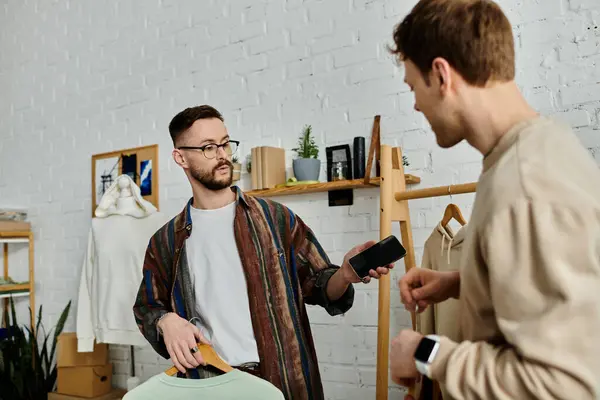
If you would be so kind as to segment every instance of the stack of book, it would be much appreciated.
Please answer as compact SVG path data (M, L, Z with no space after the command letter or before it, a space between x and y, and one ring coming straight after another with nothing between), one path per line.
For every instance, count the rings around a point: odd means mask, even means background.
M286 182L285 150L282 148L267 146L259 146L251 149L251 176L252 190L269 189Z

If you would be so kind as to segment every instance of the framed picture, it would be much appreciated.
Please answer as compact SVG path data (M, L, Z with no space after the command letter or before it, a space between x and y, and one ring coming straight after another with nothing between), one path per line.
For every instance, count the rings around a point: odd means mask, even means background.
M92 217L104 193L116 179L120 175L125 174L129 175L140 188L142 197L153 204L159 210L158 181L158 144L139 147L92 155Z
M348 144L344 145L332 146L326 148L327 166L327 180L330 182L340 180L349 180L353 179L352 174L352 162L350 146Z
M326 148L327 168L327 181L329 182L343 180L349 180L353 179L352 174L352 161L350 147L347 143L346 145L331 146ZM329 206L336 206L353 205L353 189L343 189L341 190L329 191L328 194Z

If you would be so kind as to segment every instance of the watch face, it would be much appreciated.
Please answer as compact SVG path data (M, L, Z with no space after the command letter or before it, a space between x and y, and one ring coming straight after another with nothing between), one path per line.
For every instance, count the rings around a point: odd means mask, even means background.
M424 336L420 342L415 352L414 357L416 360L427 363L429 361L429 357L437 342Z

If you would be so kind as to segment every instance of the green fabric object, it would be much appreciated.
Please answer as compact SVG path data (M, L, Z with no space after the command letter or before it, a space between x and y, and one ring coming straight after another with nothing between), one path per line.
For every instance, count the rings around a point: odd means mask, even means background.
M236 369L232 371L212 378L202 379L184 379L162 373L152 377L124 395L123 400L175 399L180 400L196 400L200 399L221 400L285 400L282 392L269 382L242 371Z

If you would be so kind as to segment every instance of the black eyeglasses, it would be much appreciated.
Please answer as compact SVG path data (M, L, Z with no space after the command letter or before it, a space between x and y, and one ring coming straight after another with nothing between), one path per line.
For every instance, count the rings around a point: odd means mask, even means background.
M214 159L217 155L218 149L222 147L227 155L231 155L235 153L238 147L240 142L234 140L230 140L226 142L221 144L215 144L213 143L198 147L190 146L181 146L177 149L200 150L207 159Z

